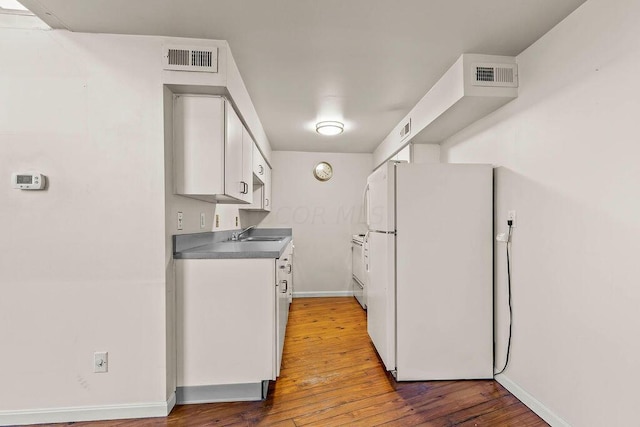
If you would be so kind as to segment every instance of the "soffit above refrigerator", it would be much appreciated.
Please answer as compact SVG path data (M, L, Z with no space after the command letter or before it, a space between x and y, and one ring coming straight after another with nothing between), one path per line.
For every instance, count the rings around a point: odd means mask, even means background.
M374 167L377 167L389 159L408 144L428 143L438 144L467 126L501 107L518 96L518 71L515 57L472 54L463 54L388 135L374 152Z

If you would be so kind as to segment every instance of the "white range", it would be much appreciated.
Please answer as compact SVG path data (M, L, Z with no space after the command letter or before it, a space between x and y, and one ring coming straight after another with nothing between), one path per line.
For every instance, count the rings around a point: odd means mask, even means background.
M366 310L366 276L365 259L366 255L365 236L364 234L356 234L352 236L352 287L353 295L361 306Z

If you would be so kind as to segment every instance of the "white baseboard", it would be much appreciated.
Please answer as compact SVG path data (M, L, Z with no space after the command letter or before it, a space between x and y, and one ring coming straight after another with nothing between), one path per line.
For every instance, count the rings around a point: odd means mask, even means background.
M345 291L320 291L298 292L293 292L293 298L306 298L329 297L352 297L354 292L347 290Z
M228 384L220 385L196 386L178 386L176 392L176 401L180 404L195 404L221 402L254 401L261 401L267 393L263 391L268 389L268 380L255 383Z
M51 423L106 420L139 418L166 417L171 411L175 405L177 396L173 393L166 402L114 405L57 408L11 411L0 411L0 425L17 425Z
M171 395L167 402L166 408L166 412L165 416L168 416L171 412L175 406L177 402L177 398L175 390Z
M503 374L495 376L495 380L503 386L517 398L550 425L554 427L570 427L570 424L549 409L542 403L518 385Z

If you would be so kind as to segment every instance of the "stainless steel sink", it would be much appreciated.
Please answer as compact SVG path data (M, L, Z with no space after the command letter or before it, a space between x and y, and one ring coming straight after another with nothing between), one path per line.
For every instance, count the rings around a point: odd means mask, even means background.
M250 241L259 242L272 242L279 241L284 239L284 237L268 236L249 236L251 237L241 238L237 240L240 242L252 242Z

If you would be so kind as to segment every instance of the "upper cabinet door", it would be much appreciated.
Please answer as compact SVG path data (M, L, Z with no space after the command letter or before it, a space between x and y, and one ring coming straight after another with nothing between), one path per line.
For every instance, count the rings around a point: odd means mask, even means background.
M242 132L242 151L243 155L242 160L242 182L246 184L246 193L243 193L242 201L243 200L251 204L253 200L253 173L254 143L253 139L246 128L243 125Z
M265 163L264 183L260 183L254 172L253 193L253 200L251 205L239 205L240 209L264 211L271 211L271 168Z
M263 185L265 181L266 169L267 168L266 163L256 144L254 142L253 149L253 174Z
M224 152L225 162L225 169L224 173L225 179L225 194L240 200L244 200L244 198L248 192L248 184L244 181L243 172L243 127L242 123L229 102L225 102L225 148Z
M173 158L175 189L175 193L211 202L217 202L219 195L224 195L224 160L223 156L225 141L225 103L223 98L218 97L191 95L176 95L174 99L173 112L174 128L173 137Z
M264 192L264 201L263 206L264 204L263 211L271 211L272 207L272 171L270 167L265 163L265 169Z

